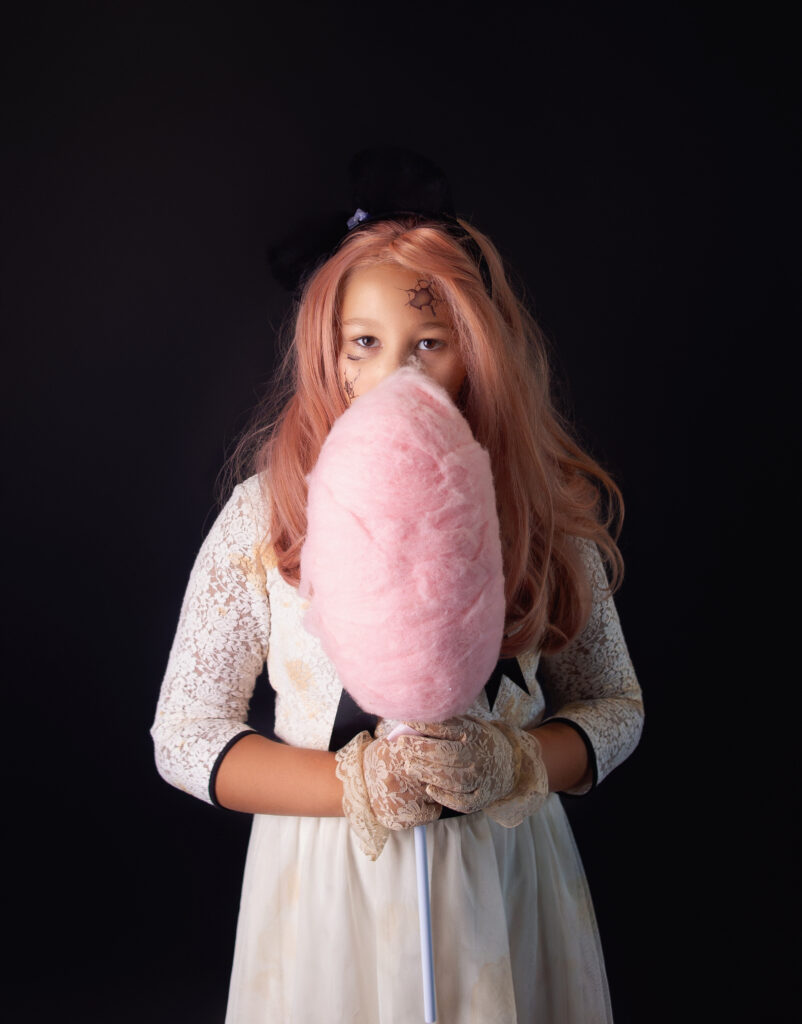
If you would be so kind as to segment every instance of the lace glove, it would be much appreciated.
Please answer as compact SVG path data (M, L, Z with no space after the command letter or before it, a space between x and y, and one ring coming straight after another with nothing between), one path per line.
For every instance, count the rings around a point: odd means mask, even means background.
M484 809L490 818L504 827L514 827L540 808L548 795L548 776L542 760L540 744L532 734L497 720L492 722L460 715L440 724L410 723L411 727L425 735L401 737L396 743L406 748L407 771L425 785L428 797L464 814Z
M364 853L373 861L377 858L385 845L390 830L400 830L431 822L439 818L442 807L426 794L426 786L408 774L408 753L397 741L375 740L364 730L335 754L336 774L343 784L343 809Z

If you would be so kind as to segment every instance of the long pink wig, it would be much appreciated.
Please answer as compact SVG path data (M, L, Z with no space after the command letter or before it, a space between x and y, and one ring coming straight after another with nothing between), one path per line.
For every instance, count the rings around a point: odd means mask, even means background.
M395 264L429 281L450 309L468 376L458 403L478 442L490 453L501 531L505 580L506 620L502 658L540 648L546 653L556 652L581 631L589 615L590 593L574 536L595 540L609 566L613 591L620 585L624 565L617 543L625 511L621 491L605 470L584 450L553 403L546 345L539 329L508 283L501 257L488 238L464 221L459 223L480 249L491 279L491 298L476 262L446 225L401 217L362 225L308 279L295 310L293 337L280 362L272 387L229 460L226 483L258 472L271 508L270 537L282 578L298 587L300 555L306 532L306 480L330 428L348 406L348 398L338 377L339 313L344 286L353 270L378 263Z

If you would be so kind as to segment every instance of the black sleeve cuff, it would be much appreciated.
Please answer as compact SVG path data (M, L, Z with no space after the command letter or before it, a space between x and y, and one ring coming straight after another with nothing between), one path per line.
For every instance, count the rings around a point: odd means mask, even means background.
M561 722L570 726L579 734L585 745L587 752L589 764L591 769L592 777L590 789L581 794L561 793L561 796L579 798L586 795L597 787L598 779L598 771L596 755L590 739L584 729L576 722L568 718L556 716L548 719L541 724L547 724L550 722Z
M254 734L258 734L256 730L250 729L246 729L231 738L220 752L216 759L210 775L208 791L212 804L217 807L225 809L221 803L217 800L215 791L217 774L224 758L231 748L246 735Z

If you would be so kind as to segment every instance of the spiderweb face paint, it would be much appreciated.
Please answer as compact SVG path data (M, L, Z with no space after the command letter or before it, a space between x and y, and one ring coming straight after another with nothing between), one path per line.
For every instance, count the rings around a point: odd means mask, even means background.
M409 296L409 301L405 304L422 311L428 306L433 316L435 313L435 305L440 301L434 292L429 281L418 279L416 285L412 288L405 289Z
M359 373L352 380L346 376L344 378L344 388L348 397L349 403L353 402L356 397L354 386L359 376Z

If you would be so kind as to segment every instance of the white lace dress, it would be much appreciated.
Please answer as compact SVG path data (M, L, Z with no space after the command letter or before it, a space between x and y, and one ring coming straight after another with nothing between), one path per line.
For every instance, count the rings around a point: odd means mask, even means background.
M395 831L375 863L362 853L345 819L254 815L245 869L226 1024L320 1024L325 1021L383 1024L420 1024L423 1014L413 835ZM612 1020L601 946L581 861L559 797L551 795L542 809L515 829L498 827L482 813L445 819L427 826L438 1024L593 1024ZM265 535L266 511L256 476L237 486L202 544L189 580L151 731L158 770L166 782L211 803L216 769L227 749L247 731L249 700L265 662L275 695L275 732L285 743L327 750L342 691L335 670L316 639L302 628L304 603L279 574ZM643 717L641 695L596 547L586 544L586 561L594 583L594 607L586 630L556 657L518 656L528 693L504 676L491 710L484 691L470 713L528 727L554 717L574 724L590 749L596 783L627 757L639 740Z

